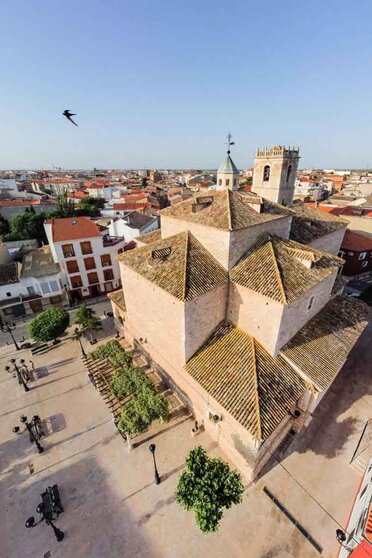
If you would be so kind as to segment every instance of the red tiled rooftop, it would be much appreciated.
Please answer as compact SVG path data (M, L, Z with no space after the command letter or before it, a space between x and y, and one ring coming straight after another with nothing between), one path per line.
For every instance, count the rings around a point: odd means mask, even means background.
M81 199L87 196L89 196L88 192L80 190L78 190L78 191L67 193L67 198L76 199Z
M148 207L149 204L144 202L140 202L136 203L137 202L134 202L130 203L114 203L113 205L113 209L116 210L142 210Z
M100 230L97 224L87 217L76 217L72 218L48 219L44 223L52 225L52 237L54 242L82 239L86 238L101 237Z
M50 200L33 199L31 200L13 199L15 200L1 200L0 203L0 207L24 206L36 205L43 204L50 204L54 203Z
M358 252L363 252L367 251L372 250L372 239L366 237L360 234L354 232L350 230L346 230L344 238L342 242L341 248L343 249L350 250Z

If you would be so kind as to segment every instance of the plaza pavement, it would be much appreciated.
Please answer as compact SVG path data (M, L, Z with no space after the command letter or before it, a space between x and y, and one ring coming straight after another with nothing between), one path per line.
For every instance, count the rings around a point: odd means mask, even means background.
M29 350L17 353L10 347L0 350L0 558L133 558L236 558L313 558L320 555L262 490L265 485L278 497L324 549L322 556L336 557L338 548L334 535L336 526L345 524L362 471L348 464L366 420L372 416L371 366L371 327L354 351L349 364L322 402L308 429L280 456L280 464L274 458L256 484L246 487L243 503L226 511L219 532L203 535L195 525L193 515L181 509L174 500L174 491L188 451L196 444L202 444L210 454L225 456L205 433L193 439L190 434L192 419L175 422L151 439L156 444L158 467L162 480L160 486L154 483L152 462L147 440L129 454L123 440L116 430L103 400L90 383L80 357L78 343L66 339L47 353L34 358L35 366L41 369L41 377L30 384L31 390L26 394L12 376L3 371L9 357L30 358ZM58 482L65 511L55 522L67 535L60 544L55 541L52 530L43 523L32 529L25 530L24 523L28 516L33 514L45 487ZM30 419L35 413L47 420L49 435L41 440L46 451L39 456L25 434L18 436L11 431L24 412Z

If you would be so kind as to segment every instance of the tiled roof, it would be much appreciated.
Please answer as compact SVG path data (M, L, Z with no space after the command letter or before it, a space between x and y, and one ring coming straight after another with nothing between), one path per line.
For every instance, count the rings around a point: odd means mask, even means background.
M0 285L7 285L19 282L19 267L17 262L13 262L9 263L5 263L0 265Z
M140 211L148 207L149 205L148 203L144 202L129 202L127 203L114 203L113 205L113 209L116 210L135 210Z
M142 213L135 211L134 211L128 215L125 219L127 222L129 227L133 228L134 229L140 229L154 222L154 218L146 215Z
M206 193L198 193L174 206L163 209L159 214L174 218L220 229L227 231L243 229L258 224L279 218L286 215L291 215L291 211L284 207L263 199L263 205L261 214L257 212L250 205L253 197L252 193L236 192L229 190L222 190L220 191L209 191ZM193 205L203 202L208 199L212 201L197 212L193 212ZM256 200L260 198L255 196Z
M325 390L332 382L346 361L349 353L367 325L368 307L362 302L342 297L335 297L313 318L305 325L295 337L290 340L280 353L297 367L321 390Z
M157 230L147 233L136 238L137 241L138 239L141 243L145 244L149 244L157 241L161 239L161 229L157 229Z
M344 238L342 242L341 248L345 250L352 250L358 252L363 252L372 250L372 239L365 236L361 234L356 233L350 230L346 230Z
M119 289L119 290L111 292L107 294L108 298L114 302L122 311L126 311L126 307L125 303L124 292L122 288Z
M310 208L302 204L295 204L291 206L291 210L294 212L290 234L290 238L298 242L306 244L316 239L333 232L341 228L346 227L347 221L335 215Z
M264 440L271 434L295 404L306 388L305 382L282 357L272 357L250 336L240 329L227 322L222 322L204 345L186 364L186 370L215 400L258 440Z
M47 219L44 223L52 225L52 237L54 242L83 239L88 238L101 237L100 230L96 223L87 217L72 217L74 218Z
M61 271L59 263L55 263L52 256L50 246L47 245L26 255L23 261L21 276L24 278L27 277L40 277L57 274Z
M144 277L180 300L190 300L213 289L218 286L228 282L228 274L223 268L199 242L188 232L182 232L170 237L119 255L118 260Z
M26 207L32 205L38 205L51 204L55 203L51 200L32 199L28 200L18 199L14 199L12 200L1 200L0 203L0 207L15 207L19 206Z
M245 254L235 267L230 270L230 277L232 281L259 293L283 304L290 304L312 287L327 277L343 264L343 259L294 242L265 234L254 247Z
M233 161L230 156L228 154L226 158L220 166L218 170L218 173L231 174L239 174L239 172Z

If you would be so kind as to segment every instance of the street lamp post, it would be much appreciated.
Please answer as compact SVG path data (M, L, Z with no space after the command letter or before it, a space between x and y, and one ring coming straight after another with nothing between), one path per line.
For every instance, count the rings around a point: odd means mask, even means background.
M10 361L12 363L17 374L18 381L20 385L22 384L25 391L26 392L28 392L29 391L29 387L27 386L22 373L19 369L18 365L17 367L16 359L12 358Z
M156 446L155 444L151 444L149 447L149 450L152 454L153 458L154 468L155 482L157 485L160 484L161 480L160 476L158 472L156 463L155 454Z
M27 416L23 415L20 418L21 423L24 424L26 429L29 433L31 443L35 443L39 454L43 453L44 449L39 442L39 439L42 435L41 431L38 427L39 423L41 422L39 416L35 415L31 423L27 422ZM13 432L17 434L23 434L20 431L20 427L16 426L13 428Z
M1 331L7 331L10 335L13 341L15 347L17 351L21 350L21 349L17 343L13 335L12 330L16 328L16 323L4 322L1 321L0 326Z
M83 347L82 343L81 338L83 334L78 328L75 328L75 336L78 340L81 348L82 356L85 357L86 357L86 353Z

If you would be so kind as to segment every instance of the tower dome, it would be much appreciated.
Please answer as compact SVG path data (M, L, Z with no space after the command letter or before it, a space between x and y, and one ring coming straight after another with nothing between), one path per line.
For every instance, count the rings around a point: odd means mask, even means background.
M230 146L235 144L231 140L231 134L228 134L228 147L227 156L220 166L217 172L217 189L220 190L228 189L233 190L238 190L239 184L239 171L235 165L230 155Z

